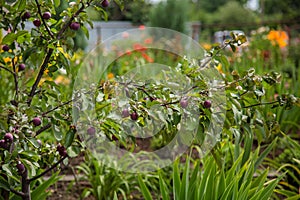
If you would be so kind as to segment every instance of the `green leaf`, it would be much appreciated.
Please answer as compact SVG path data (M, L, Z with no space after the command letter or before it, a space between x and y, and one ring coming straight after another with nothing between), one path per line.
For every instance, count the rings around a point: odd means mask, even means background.
M38 200L44 199L41 197L44 197L45 193L50 193L45 191L52 185L58 181L60 177L58 176L59 172L57 172L54 174L47 180L41 184L36 188L35 188L31 194L31 198L34 199L40 199Z
M78 156L81 151L81 149L77 146L72 146L68 148L67 151L68 156L72 158Z
M81 26L81 29L84 33L87 38L88 40L89 38L89 31L85 26Z
M143 181L139 173L138 177L138 181L141 188L141 193L142 191L143 196L145 199L146 200L152 200L152 196L151 196L150 192Z
M246 135L245 133L244 148L244 152L242 160L241 165L244 165L248 159L249 159L252 148L253 140L253 134L251 128L250 129L249 124L245 124L243 127L244 129L247 133Z
M13 43L16 38L16 35L14 33L10 33L8 34L2 39L2 43L4 44L8 44L8 45L12 43L12 41Z
M18 10L16 11L23 11L25 8L26 4L26 0L19 0L18 2L17 0L13 7L16 9Z
M239 110L237 108L233 103L232 105L232 109L234 116L234 118L236 125L240 125L241 124L242 116L242 112Z
M182 183L180 193L180 199L188 199L187 196L188 196L189 180L189 174L190 164L189 166L190 161L189 156L186 160L186 161L183 174L182 179Z
M261 163L263 160L273 148L275 145L277 141L277 137L274 141L273 139L273 142L264 150L256 161L255 164L255 169L257 169L257 168Z
M20 158L26 159L31 162L37 162L39 159L40 155L37 154L37 152L28 150L27 151L23 151L20 153L19 154Z
M296 195L292 197L287 198L284 200L299 200L300 198L300 194Z
M60 5L60 0L53 0L54 4L55 7L59 7Z
M179 193L181 189L180 173L178 168L179 164L179 159L178 159L174 162L173 167L173 195L175 196L175 200L177 196L177 200L179 197Z
M162 200L168 200L170 199L168 193L168 189L165 182L164 181L162 175L162 173L159 173L159 181L160 189L162 196Z
M276 179L270 181L268 186L265 188L264 188L262 193L261 194L259 199L262 200L268 200L271 196L277 184L282 177L284 175L282 175Z
M10 186L7 180L5 180L3 176L0 176L0 188L2 188L8 191L10 190Z
M14 42L17 38L25 35L28 34L28 31L23 30L16 33L17 34L13 33L10 33L5 36L2 40L2 43L10 45L8 44L10 44Z
M57 141L61 141L63 139L63 135L59 127L60 126L55 125L51 126L54 127L52 129L54 134L54 138L55 137Z
M51 66L48 68L49 72L54 72L58 70L58 67L53 65L54 66Z
M75 133L75 131L71 129L70 129L67 133L65 139L65 144L64 144L67 149L72 143L74 139Z
M12 174L11 170L9 166L9 164L4 164L3 166L2 164L2 169L5 171L8 176L12 176Z
M230 46L233 52L237 51L236 50L236 46L232 44L230 44Z
M40 146L40 145L37 140L38 139L32 138L27 138L30 143L36 148L39 148Z

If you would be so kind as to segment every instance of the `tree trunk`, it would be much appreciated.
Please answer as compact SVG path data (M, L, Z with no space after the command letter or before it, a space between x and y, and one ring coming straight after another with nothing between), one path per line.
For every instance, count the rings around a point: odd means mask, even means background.
M26 195L21 199L26 200L31 200L30 191L30 181L28 181L28 172L26 168L25 171L22 175L22 192Z
M1 197L5 200L9 200L9 198L10 192L2 188L0 191ZM2 174L2 177L6 180L7 180L7 176L4 174Z

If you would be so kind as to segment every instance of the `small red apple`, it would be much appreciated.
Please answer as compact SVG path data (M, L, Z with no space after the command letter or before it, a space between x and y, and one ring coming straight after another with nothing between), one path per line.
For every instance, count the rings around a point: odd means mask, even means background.
M4 137L5 142L9 143L13 142L13 135L10 133L6 133Z
M188 100L186 99L181 99L180 101L180 105L182 108L186 108L188 105Z
M103 8L104 7L108 7L109 5L109 1L107 0L103 0L101 4Z
M73 30L77 31L80 27L80 23L76 22L72 22L70 25L70 28Z
M122 110L122 117L125 118L130 116L129 110L126 108Z
M1 140L0 141L0 148L7 149L8 149L8 143L3 139Z
M203 104L204 107L206 108L210 108L211 106L211 101L209 100L205 100Z
M67 156L67 151L65 147L63 145L59 144L58 143L57 150L59 153L59 155L64 156L62 157Z
M24 65L23 63L19 65L19 71L21 71L25 70L25 63Z
M94 135L96 133L96 129L93 127L89 127L87 130L87 134L92 135Z
M23 14L22 19L24 22L25 20L30 18L31 16L30 12L27 11Z
M25 166L19 161L17 165L16 166L16 167L20 176L21 175L25 172Z
M131 119L135 121L138 119L138 115L137 112L134 112L130 114Z
M42 16L43 19L47 20L51 18L51 13L49 12L44 12Z
M39 27L41 25L41 21L39 19L35 19L33 22L33 24L37 27Z
M41 119L39 117L35 117L32 121L34 125L34 126L38 126L41 125Z
M3 45L2 48L2 50L6 52L10 50L8 49L10 49L8 45Z

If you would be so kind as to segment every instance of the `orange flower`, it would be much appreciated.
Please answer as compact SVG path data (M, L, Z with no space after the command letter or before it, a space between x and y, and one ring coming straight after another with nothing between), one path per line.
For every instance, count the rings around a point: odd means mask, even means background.
M107 76L108 79L113 79L114 78L114 74L112 73L108 73Z
M278 46L282 48L286 46L287 46L289 38L286 32L285 31L281 31L271 30L267 36L267 39L271 41L273 45L279 44L277 45L280 45Z
M209 51L212 47L213 46L207 43L203 43L202 46L204 49L208 51L208 49Z

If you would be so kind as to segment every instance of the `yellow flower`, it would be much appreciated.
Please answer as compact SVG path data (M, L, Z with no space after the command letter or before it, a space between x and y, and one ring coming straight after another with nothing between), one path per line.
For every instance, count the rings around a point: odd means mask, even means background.
M3 59L6 64L11 62L11 58L9 57L5 57L7 58L3 58Z
M70 79L69 79L66 77L62 75L58 75L54 81L56 84L61 84L66 85L70 84Z
M222 69L222 64L220 62L216 67L216 68L219 72L219 73L223 74L224 73Z
M267 39L271 41L273 45L279 44L277 45L280 45L278 46L282 48L288 45L288 42L289 38L286 32L285 31L281 31L271 30L267 36Z
M40 83L39 81L38 87L41 87L44 82L48 80L48 81L52 81L53 79L51 77L47 77L45 78L41 78Z
M12 58L8 57L7 57L3 58L3 59L6 65L7 63L11 68L12 66ZM22 56L18 56L20 57L14 57L14 63L17 63L19 61L17 60L22 60Z
M204 44L201 44L204 49L208 51L209 50L210 50L212 46L211 45L207 43L202 43Z
M45 75L48 75L49 70L47 69L45 69L44 72Z

